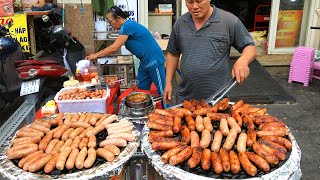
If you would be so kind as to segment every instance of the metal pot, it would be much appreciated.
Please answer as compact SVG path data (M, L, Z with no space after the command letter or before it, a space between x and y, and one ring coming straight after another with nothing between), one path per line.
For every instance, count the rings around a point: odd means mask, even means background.
M135 108L129 107L126 103L125 101L125 106L126 106L129 113L129 115L133 116L134 117L142 117L148 115L154 108L154 104L152 102L151 100L151 102L147 107L139 108Z
M131 94L126 97L125 98L125 103L127 107L132 108L140 109L145 108L156 102L161 100L162 98L162 96L156 97L154 98L149 94L142 92L136 92Z

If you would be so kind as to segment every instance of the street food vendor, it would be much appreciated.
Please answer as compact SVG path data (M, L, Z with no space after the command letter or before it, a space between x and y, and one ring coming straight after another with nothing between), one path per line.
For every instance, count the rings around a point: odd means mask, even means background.
M85 59L92 60L109 55L116 52L121 46L125 44L125 47L132 53L140 59L140 65L138 71L138 75L137 79L139 80L138 89L149 90L153 81L157 88L159 95L162 96L165 83L165 70L164 66L165 58L163 53L161 49L152 35L147 28L129 19L127 19L129 16L127 12L123 12L119 7L113 5L107 12L106 18L109 22L112 27L119 31L119 35L115 42L111 45L104 49L96 53L91 54Z
M45 0L22 0L22 6L24 11L47 11L52 9L53 8L53 4L51 3L46 3Z
M166 84L164 92L164 99L166 103L170 103L172 99L172 80L176 69L178 65L180 55L182 55L180 64L182 73L182 80L176 93L177 104L183 102L183 100L196 99L206 99L217 91L224 84L230 79L235 76L238 83L243 83L249 75L249 64L254 58L256 53L256 49L252 38L240 20L232 14L216 7L210 4L210 0L184 0L189 11L183 15L175 22L169 41L167 49L168 53L167 57L166 72ZM228 66L229 55L231 45L242 54L231 69Z

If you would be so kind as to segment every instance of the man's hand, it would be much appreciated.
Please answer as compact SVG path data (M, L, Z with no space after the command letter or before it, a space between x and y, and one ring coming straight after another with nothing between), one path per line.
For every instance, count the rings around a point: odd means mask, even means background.
M244 61L243 61L239 58L235 63L232 70L232 77L236 77L237 82L241 84L246 80L249 75L250 71L249 67L248 66L248 62Z
M91 61L96 59L99 57L94 53L92 54L91 54L85 57L86 60L90 60Z
M172 98L172 84L170 83L166 83L163 95L163 99L166 104L171 104Z

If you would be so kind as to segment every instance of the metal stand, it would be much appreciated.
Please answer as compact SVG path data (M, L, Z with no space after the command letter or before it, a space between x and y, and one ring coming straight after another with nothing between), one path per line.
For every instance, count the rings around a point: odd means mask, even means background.
M23 121L27 122L30 121L35 114L34 104L29 102L28 100L25 100L23 103L0 128L0 146L2 146L2 145L8 138L10 136L16 131L19 126L21 126Z

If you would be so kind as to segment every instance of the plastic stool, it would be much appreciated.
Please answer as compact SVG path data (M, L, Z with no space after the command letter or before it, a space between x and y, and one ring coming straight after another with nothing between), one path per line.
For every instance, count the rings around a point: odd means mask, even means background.
M290 67L290 71L289 78L288 82L290 83L293 81L300 82L304 84L304 86L308 86L310 81L312 80L312 71L314 60L314 50L315 49L306 47L300 46L295 49Z

